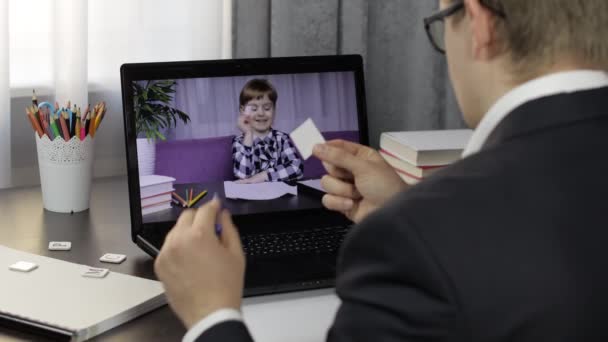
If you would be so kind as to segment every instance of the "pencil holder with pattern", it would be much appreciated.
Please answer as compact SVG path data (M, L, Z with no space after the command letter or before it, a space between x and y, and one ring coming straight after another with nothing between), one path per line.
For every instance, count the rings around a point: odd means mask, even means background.
M74 213L89 209L94 153L94 139L88 134L82 141L77 135L68 140L57 138L51 141L48 136L35 134L44 208L50 211L62 213Z

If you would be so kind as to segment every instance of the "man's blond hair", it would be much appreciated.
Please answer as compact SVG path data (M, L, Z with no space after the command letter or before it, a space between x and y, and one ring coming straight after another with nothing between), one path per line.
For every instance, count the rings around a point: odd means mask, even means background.
M581 64L587 67L608 70L608 0L481 0L482 4L504 13L504 18L497 17L497 27L498 37L504 42L504 46L509 55L514 69L513 72L517 78L528 78L559 61L565 61Z

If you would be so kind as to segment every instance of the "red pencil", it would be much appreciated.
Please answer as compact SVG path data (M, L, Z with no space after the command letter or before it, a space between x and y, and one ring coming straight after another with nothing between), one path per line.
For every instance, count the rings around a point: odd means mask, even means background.
M179 200L179 202L181 202L183 207L186 207L187 205L186 201L180 196L175 192L171 192L173 193L171 194Z
M36 120L31 113L28 113L27 116L32 126L32 127L39 137L42 137L43 132L42 132L41 128L38 124Z
M60 123L64 139L66 142L70 140L70 138L69 131L67 127L65 115L66 117L68 113L62 112L59 116Z
M52 136L53 136L51 132L50 127L47 121L43 121L43 127L49 140L52 140Z

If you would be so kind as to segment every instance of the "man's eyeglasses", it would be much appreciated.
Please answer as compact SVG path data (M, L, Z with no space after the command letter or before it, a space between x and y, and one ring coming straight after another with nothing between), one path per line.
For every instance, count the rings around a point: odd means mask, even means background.
M445 54L445 19L463 9L464 9L464 1L456 1L454 4L424 19L424 23L428 38L435 49L440 53ZM479 2L500 17L504 19L506 16L503 10L490 6L486 1L482 0Z

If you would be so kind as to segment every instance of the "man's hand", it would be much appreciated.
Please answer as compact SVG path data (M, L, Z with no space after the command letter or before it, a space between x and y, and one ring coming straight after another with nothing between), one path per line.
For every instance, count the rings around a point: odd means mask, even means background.
M313 151L314 155L322 161L328 173L321 179L321 185L327 192L322 199L324 206L329 209L341 212L354 222L359 222L372 212L381 206L394 195L407 187L391 166L390 167L378 152L368 147L343 140L334 140L324 144L316 145Z
M155 262L155 272L164 285L169 304L184 324L189 329L204 317L221 308L232 308L240 310L244 281L245 260L238 232L232 221L228 210L223 210L220 214L220 200L214 199L197 210L184 211L174 227L167 236L161 251ZM216 218L222 226L221 237L217 236L215 232Z
M268 180L268 176L266 171L263 171L249 178L237 180L235 183L242 184L249 184L260 183L264 182Z

